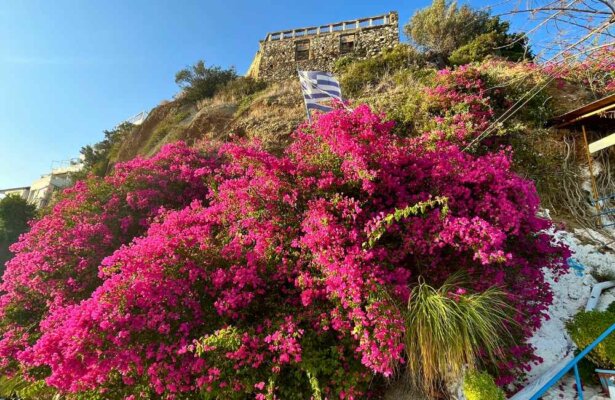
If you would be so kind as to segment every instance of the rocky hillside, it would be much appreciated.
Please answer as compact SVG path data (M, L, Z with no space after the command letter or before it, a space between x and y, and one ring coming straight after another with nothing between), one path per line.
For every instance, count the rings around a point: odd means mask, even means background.
M134 128L133 132L122 142L117 152L117 157L111 162L126 161L138 155L150 156L156 153L162 145L179 140L192 144L199 140L226 141L239 138L257 139L269 150L278 150L284 147L291 132L305 117L299 83L290 81L271 85L264 90L246 98L236 99L226 99L221 96L201 101L196 104L185 103L180 99L162 103L152 110L143 124Z

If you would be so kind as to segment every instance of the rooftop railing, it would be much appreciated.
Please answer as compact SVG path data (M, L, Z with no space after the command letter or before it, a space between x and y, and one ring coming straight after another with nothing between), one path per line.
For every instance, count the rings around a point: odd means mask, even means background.
M391 16L395 13L390 13L377 16L346 21L325 25L308 27L270 33L266 37L265 41L272 41L318 35L328 33L355 30L362 28L387 25L391 23Z

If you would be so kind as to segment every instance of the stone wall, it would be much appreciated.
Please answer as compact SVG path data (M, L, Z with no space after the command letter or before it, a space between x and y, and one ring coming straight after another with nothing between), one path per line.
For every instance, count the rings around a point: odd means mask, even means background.
M260 48L249 71L248 76L268 81L274 81L296 76L298 70L314 70L331 71L337 59L344 56L352 56L358 58L369 58L379 53L386 48L392 48L399 42L398 19L397 11L384 15L342 22L316 27L304 28L278 32L268 34L266 38L260 42Z

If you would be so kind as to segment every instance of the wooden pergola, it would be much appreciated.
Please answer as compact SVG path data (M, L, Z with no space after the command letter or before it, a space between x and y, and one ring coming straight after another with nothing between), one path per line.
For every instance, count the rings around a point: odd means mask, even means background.
M602 196L599 194L594 173L593 161L592 154L605 149L615 144L615 93L598 100L580 107L550 120L548 125L555 128L580 129L582 131L588 163L592 189L593 204L596 208L598 218L606 215L615 213L615 209L602 208L602 203L615 198L615 193ZM608 135L596 141L589 143L587 137L586 126L593 130L611 132Z

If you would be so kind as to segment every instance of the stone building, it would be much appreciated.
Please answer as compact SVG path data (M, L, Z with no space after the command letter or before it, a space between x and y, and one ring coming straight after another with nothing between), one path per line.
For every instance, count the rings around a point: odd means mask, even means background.
M355 58L370 58L385 49L394 47L399 41L398 18L397 12L391 12L387 14L318 26L269 33L264 40L260 40L260 47L246 75L267 81L273 81L295 76L298 70L314 70L331 71L337 59L346 56L351 56Z

